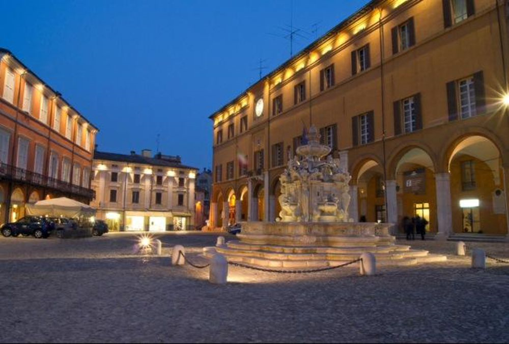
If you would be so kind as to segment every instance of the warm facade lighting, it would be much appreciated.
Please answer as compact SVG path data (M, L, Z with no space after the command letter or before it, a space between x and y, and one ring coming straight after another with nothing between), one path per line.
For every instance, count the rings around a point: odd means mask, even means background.
M480 199L463 199L465 200L460 200L460 203L459 201L460 208L471 208L478 207L480 203L479 200Z
M194 172L189 172L189 175L188 175L190 179L195 179L196 177L196 173Z
M43 91L44 90L44 86L42 84L38 84L34 86L36 87L36 89L40 90L38 91Z
M119 213L109 212L107 213L106 214L106 219L113 220L118 220L120 219L120 215Z
M330 44L325 47L324 48L322 51L322 55L324 55L332 50L332 44Z
M296 68L296 71L301 71L299 70L303 69L306 65L304 61L300 63L299 63Z
M99 171L105 171L107 170L107 166L103 164L99 164L97 168Z
M152 169L148 168L147 168L145 169L144 170L144 174L151 175L152 173Z
M359 25L355 28L354 33L355 34L357 34L361 32L366 29L366 24L364 23Z
M313 63L318 60L320 56L318 52L313 52L310 54L309 61L311 63Z
M398 0L396 1L395 2L393 6L394 9L400 6L409 0Z
M124 167L123 170L123 172L127 173L131 173L132 172L132 168L130 167Z
M169 171L168 170L167 175L171 177L175 177L176 175L175 171Z

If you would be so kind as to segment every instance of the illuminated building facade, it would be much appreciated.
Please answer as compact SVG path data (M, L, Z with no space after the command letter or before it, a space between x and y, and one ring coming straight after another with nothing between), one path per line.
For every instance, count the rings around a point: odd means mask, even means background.
M195 230L195 188L196 168L183 165L179 156L167 156L159 153L153 156L150 150L143 150L139 155L133 151L128 155L96 151L94 158L92 186L96 193L96 197L91 204L97 209L97 217L106 221L111 231L140 231L161 232L171 230Z
M84 117L63 98L59 92L55 91L8 50L0 48L0 222L13 222L25 215L25 204L34 203L39 200L63 196L87 203L93 199L93 191L90 187L90 180L97 128Z
M480 233L502 236L508 235L509 130L508 85L509 4L507 0L374 0L210 116L213 122L214 148L213 168L214 180L210 217L211 226L224 228L230 223L241 221L276 221L280 208L277 200L280 193L279 176L302 141L303 132L312 124L320 130L322 143L330 146L333 154L352 175L350 213L355 220L384 221L395 223L395 232L404 216L422 215L429 221L428 230L444 238L456 233Z

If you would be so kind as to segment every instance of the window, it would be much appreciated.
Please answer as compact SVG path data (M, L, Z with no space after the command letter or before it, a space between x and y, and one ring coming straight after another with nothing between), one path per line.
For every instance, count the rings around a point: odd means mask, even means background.
M272 167L275 167L283 165L284 161L284 146L283 142L279 142L281 143L274 144L272 147Z
M475 14L474 0L443 0L444 22L445 28L451 27L453 24L457 24L465 20L471 16Z
M352 118L352 129L353 145L356 146L366 144L374 141L374 114L372 111L365 114L357 116Z
M85 149L88 151L90 151L90 131L86 130L85 135Z
M61 110L57 105L55 112L54 120L53 125L53 129L58 132L60 132L61 114Z
M57 179L58 173L58 156L55 152L51 152L50 156L50 160L49 173L50 178Z
M264 151L263 149L255 152L254 153L254 166L257 175L261 174L262 171L264 167Z
M79 164L75 164L73 170L73 184L79 186L80 184L81 177L80 174L80 166Z
M178 197L178 204L179 206L183 206L184 204L184 196L183 194L179 194Z
M420 93L413 96L399 101L394 103L394 115L395 135L406 134L422 129L422 123L421 106Z
M215 181L218 182L222 182L222 165L217 165L215 169Z
M48 98L44 95L42 93L41 98L41 102L40 109L39 120L44 123L47 124L48 108Z
M110 190L110 202L115 203L117 202L117 190Z
M27 167L28 159L28 155L29 141L25 139L20 137L18 140L17 162L16 166L21 169L26 169Z
M90 173L88 169L84 169L83 172L82 183L82 187L87 188L89 188L90 177Z
M13 71L9 68L6 68L5 83L4 85L3 98L12 104L13 104L14 98L15 79L15 75Z
M280 95L273 99L273 116L275 116L282 113L283 111L283 106L282 95Z
M139 204L139 198L140 194L139 191L133 191L132 194L132 203L135 204Z
M228 139L230 139L234 137L234 125L233 123L228 125Z
M368 43L367 45L357 50L352 52L352 75L355 75L369 68L370 68L370 47Z
M386 205L375 205L376 221L381 221L379 222L384 223L386 222L386 218L385 213L386 215L385 206Z
M161 205L162 203L162 193L160 192L156 192L155 197L155 201L156 205Z
M320 136L321 134L320 140L321 144L328 146L333 150L337 149L337 126L335 123L334 125L328 126L320 129Z
M222 143L223 139L223 133L221 128L219 131L218 129L216 140L216 144L218 144Z
M44 160L45 150L43 146L41 146L37 145L35 151L34 170L35 173L42 174L43 172L44 164Z
M301 146L302 145L307 144L303 142L303 136L301 135L296 137L293 140L293 152L295 156L297 153L297 148Z
M76 144L80 146L82 145L82 125L79 123L78 122L77 129Z
M118 182L118 172L112 172L111 175L111 182Z
M69 160L64 158L62 164L62 180L65 182L69 183L70 181L70 176L71 164Z
M451 121L459 118L464 119L470 118L476 116L485 112L486 108L485 89L483 71L476 73L472 76L456 81L449 82L447 85L447 94L448 100L449 120Z
M26 82L25 85L23 104L23 110L29 113L31 113L31 108L33 92L33 88L30 84Z
M163 183L163 176L157 176L156 179L156 184L158 185L162 185Z
M404 23L392 29L392 42L393 54L397 54L397 53L405 50L415 45L415 28L414 19L412 18Z
M179 187L185 187L185 178L179 178Z
M305 81L302 82L295 86L294 91L294 104L298 104L306 100L306 88Z
M0 163L4 164L8 164L8 160L10 145L10 133L4 130L0 129Z
M320 73L320 90L322 91L330 88L335 85L334 68L334 63L326 68L321 70Z
M461 167L462 187L462 191L468 191L475 190L476 186L475 169L475 164L473 160L467 160L469 161L465 161L461 162Z
M245 130L246 132L248 128L247 116L245 116L241 118L240 131L242 134Z
M248 167L248 156L246 155L244 155L242 159L240 155L238 159L239 161L239 176L243 176L247 175Z
M134 181L132 181L136 184L139 184L140 182L140 174L134 174L134 179L133 177Z
M72 138L72 118L70 114L69 113L67 117L66 132L66 136L70 141Z
M227 163L227 172L226 179L229 180L233 179L234 177L234 161L232 161Z

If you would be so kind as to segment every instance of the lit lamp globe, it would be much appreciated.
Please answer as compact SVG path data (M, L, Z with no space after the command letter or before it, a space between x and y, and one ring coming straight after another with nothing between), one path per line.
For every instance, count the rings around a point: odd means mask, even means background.
M509 94L507 94L503 97L503 101L502 99L504 105L509 107Z

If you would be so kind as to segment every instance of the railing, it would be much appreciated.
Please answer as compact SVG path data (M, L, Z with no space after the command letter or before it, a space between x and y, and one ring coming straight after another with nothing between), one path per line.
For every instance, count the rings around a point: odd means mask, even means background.
M93 199L95 194L94 190L85 188L66 182L37 173L33 172L10 165L4 163L0 163L0 177L6 179L18 182L22 182L38 186L52 188L65 193L71 193Z

